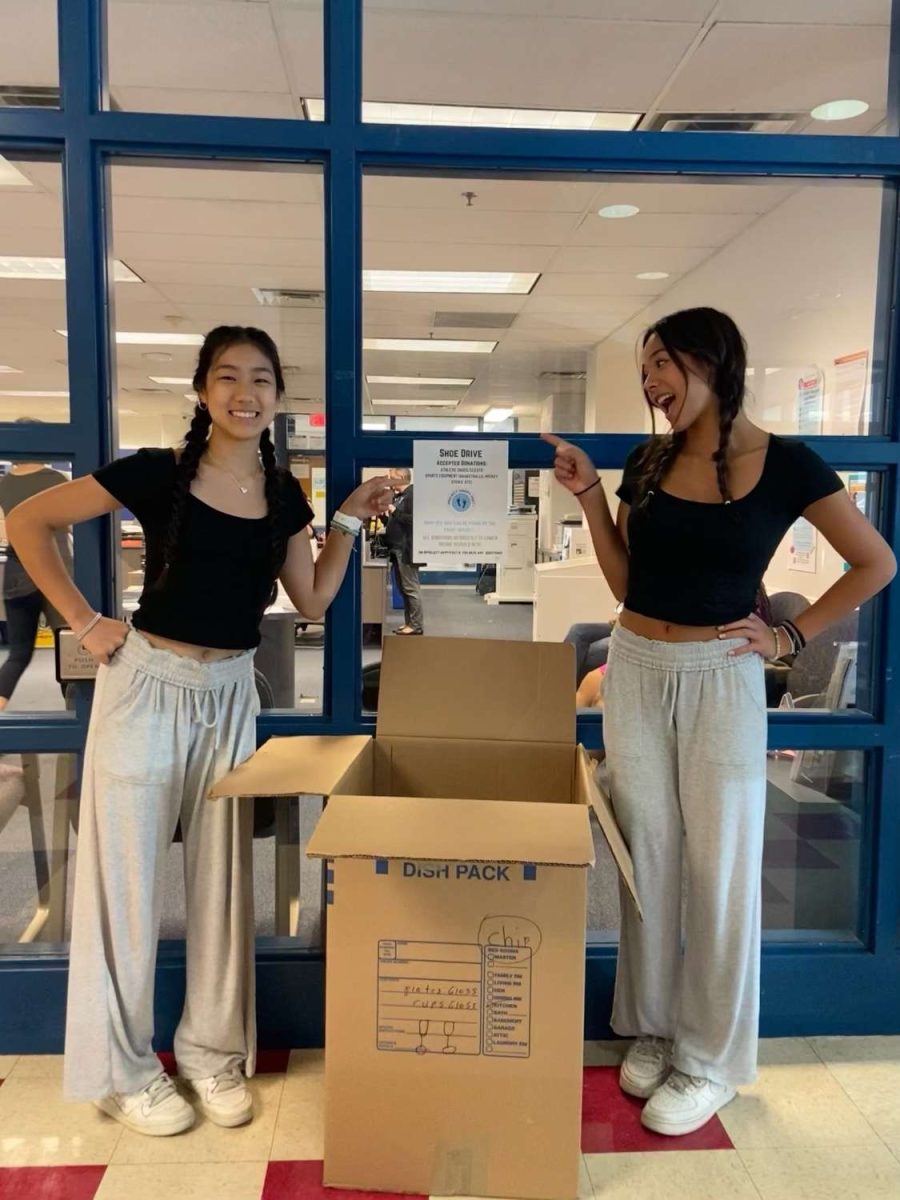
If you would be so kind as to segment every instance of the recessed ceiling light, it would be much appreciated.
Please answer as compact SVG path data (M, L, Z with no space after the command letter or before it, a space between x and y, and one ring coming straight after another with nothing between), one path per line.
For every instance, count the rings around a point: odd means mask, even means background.
M598 130L627 132L633 130L641 118L639 113L473 106L467 105L440 105L365 101L362 105L362 120L368 123L495 128L553 129L558 130ZM316 98L307 98L302 102L309 120L320 121L324 119L324 101Z
M14 368L10 366L0 365L0 374L20 374L24 373L22 370Z
M473 423L466 423L454 425L452 430L455 432L478 432L478 427L477 422Z
M31 181L26 176L4 157L0 156L0 187L32 187Z
M159 377L149 376L148 378L154 383L166 386L187 386L192 385L193 381L192 377Z
M414 377L367 375L366 379L369 384L378 384L412 386L440 386L449 387L453 386L468 387L474 382L474 378L434 377Z
M0 392L0 397L35 398L65 398L69 395L68 391L21 390L4 390Z
M202 346L204 339L202 335L192 334L128 332L117 331L115 335L117 345L161 345L184 346ZM55 331L64 337L68 336L68 330Z
M367 421L363 419L362 426L363 431L383 431L389 427L389 419L386 417Z
M637 215L640 211L639 207L631 204L616 204L606 206L598 210L598 216L609 219L623 219L632 217Z
M446 408L453 409L457 408L460 402L459 400L417 399L372 399L371 404L375 407L405 407Z
M417 352L486 354L492 352L497 346L497 341L474 341L421 338L365 338L364 349L371 350L385 350Z
M498 423L506 421L513 416L514 410L513 408L492 407L484 414L484 418L485 423Z
M428 271L363 270L363 290L375 292L440 293L471 294L505 294L526 295L530 293L540 277L540 273Z
M815 120L824 121L838 121L850 119L861 115L868 111L870 105L865 101L849 99L843 99L824 103L812 109L810 114Z
M656 281L669 278L669 272L654 271L638 273L636 278L643 281Z
M65 259L57 258L22 256L0 256L0 278L36 280L50 280L57 281L65 279ZM114 261L114 282L143 282L143 280L122 262Z

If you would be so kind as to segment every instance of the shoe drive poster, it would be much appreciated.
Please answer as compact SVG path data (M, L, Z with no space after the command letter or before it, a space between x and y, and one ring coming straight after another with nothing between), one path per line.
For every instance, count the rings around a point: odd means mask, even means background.
M455 442L415 441L414 449L413 561L429 563L497 563L503 560L506 548L508 501L508 443L504 441L465 441Z

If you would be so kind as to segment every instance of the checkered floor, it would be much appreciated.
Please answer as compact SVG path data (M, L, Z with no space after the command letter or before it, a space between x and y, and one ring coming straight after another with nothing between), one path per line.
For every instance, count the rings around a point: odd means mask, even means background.
M581 1200L889 1200L900 1199L900 1037L772 1040L762 1044L760 1077L700 1133L678 1140L648 1134L639 1123L640 1103L621 1094L616 1083L621 1044L591 1043L585 1047ZM131 1134L89 1105L68 1105L62 1101L60 1057L0 1057L0 1200L318 1200L327 1194L321 1183L323 1059L318 1051L262 1053L259 1074L251 1083L257 1109L253 1123L238 1130L221 1130L200 1118L189 1134L156 1140ZM364 1194L332 1192L336 1200Z

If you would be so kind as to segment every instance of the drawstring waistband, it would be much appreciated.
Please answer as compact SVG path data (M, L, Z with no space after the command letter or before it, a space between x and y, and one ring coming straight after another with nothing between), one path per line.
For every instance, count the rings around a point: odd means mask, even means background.
M730 656L729 651L747 644L745 638L734 638L689 642L669 642L644 638L617 624L612 633L610 654L639 666L674 671L698 671L734 667L753 659L755 655Z

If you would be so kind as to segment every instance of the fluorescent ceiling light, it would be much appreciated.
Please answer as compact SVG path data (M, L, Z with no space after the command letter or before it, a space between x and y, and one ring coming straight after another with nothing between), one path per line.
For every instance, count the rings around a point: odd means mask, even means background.
M367 375L366 379L369 384L375 384L421 386L438 386L449 387L453 386L468 387L474 382L474 378L432 377L415 377Z
M0 155L0 187L32 187L31 181L5 158Z
M14 368L10 366L4 365L0 365L0 374L20 374L24 373L22 370Z
M0 256L0 278L59 281L65 279L65 259L61 258L18 256ZM114 282L132 282L143 283L142 279L123 263L117 260L114 264Z
M866 101L847 99L842 99L824 103L812 109L810 115L815 119L821 121L838 121L850 119L861 115L868 111L869 105Z
M491 353L498 344L496 340L486 341L472 341L449 339L411 338L365 338L364 349L371 350L383 350L444 353Z
M456 409L461 401L457 400L451 400L395 399L372 399L371 404L375 407L405 407L445 408Z
M150 381L163 386L187 386L192 385L193 379L189 377L159 377L149 376Z
M487 423L498 423L506 421L514 415L514 408L509 408L493 407L486 412L483 419Z
M161 345L184 346L202 346L204 339L202 335L192 334L128 332L117 331L115 335L117 345ZM68 337L68 330L56 330L61 336Z
M4 390L0 392L0 397L35 398L65 398L69 395L68 391L20 390Z
M478 427L477 422L473 424L458 424L453 426L453 431L458 432L478 432Z
M362 427L363 431L382 431L389 428L389 418L385 417L369 421L363 420Z
M632 217L638 214L640 210L638 206L629 204L616 204L606 206L598 210L598 216L608 219L623 219Z
M428 271L363 270L363 290L374 292L481 294L503 294L526 295L530 293L540 277L540 273Z
M669 273L660 271L650 271L637 274L636 278L643 281L656 281L669 278Z
M641 118L641 113L541 109L460 105L443 105L379 102L362 102L362 120L367 123L495 128L627 131L633 130ZM308 98L303 102L310 120L319 121L324 120L324 103L322 99Z

